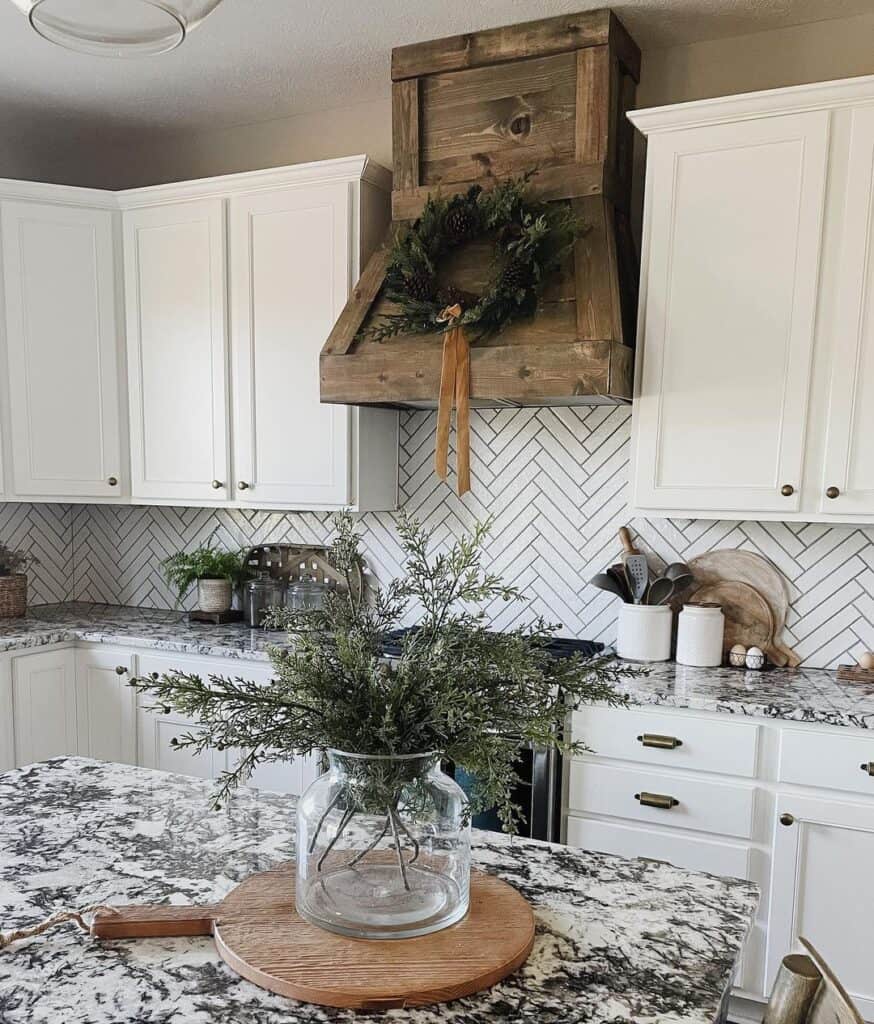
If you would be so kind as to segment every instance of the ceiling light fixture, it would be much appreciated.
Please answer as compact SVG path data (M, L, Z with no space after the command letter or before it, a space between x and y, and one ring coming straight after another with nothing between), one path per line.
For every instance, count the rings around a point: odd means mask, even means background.
M47 40L71 50L93 55L121 57L156 55L176 48L199 23L218 6L221 0L11 0L25 14L34 30Z

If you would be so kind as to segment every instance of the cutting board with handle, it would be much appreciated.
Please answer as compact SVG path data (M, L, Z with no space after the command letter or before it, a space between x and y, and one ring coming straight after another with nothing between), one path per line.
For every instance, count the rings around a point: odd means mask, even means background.
M776 665L797 667L801 660L795 652L780 640L789 607L789 597L784 577L770 561L757 553L743 550L725 549L712 551L692 558L688 563L694 577L696 588L727 581L743 582L757 591L769 606L773 620L773 637L769 657ZM686 596L686 600L698 600L697 589Z
M774 620L768 603L760 593L748 585L738 581L722 581L702 586L694 593L693 603L701 604L705 603L718 604L722 609L725 620L725 627L723 643L724 651L728 652L734 645L740 643L747 647L757 646L773 661Z
M501 879L478 871L471 872L469 913L457 923L432 934L406 939L363 940L329 932L302 919L295 909L295 866L291 863L248 877L218 903L200 906L154 905L112 907L96 911L90 933L104 939L212 935L219 955L234 971L255 984L286 997L321 1005L374 1011L433 1004L456 999L492 986L520 967L534 946L535 924L532 908L518 891Z

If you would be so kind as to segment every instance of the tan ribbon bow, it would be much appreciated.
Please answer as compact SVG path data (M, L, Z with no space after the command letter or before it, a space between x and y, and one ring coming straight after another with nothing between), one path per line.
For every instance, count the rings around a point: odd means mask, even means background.
M435 472L445 482L448 474L448 451L452 409L454 404L456 408L457 456L457 492L460 497L470 490L470 416L469 403L470 381L470 346L460 321L462 306L458 302L442 311L438 317L439 322L451 324L444 336L435 454Z

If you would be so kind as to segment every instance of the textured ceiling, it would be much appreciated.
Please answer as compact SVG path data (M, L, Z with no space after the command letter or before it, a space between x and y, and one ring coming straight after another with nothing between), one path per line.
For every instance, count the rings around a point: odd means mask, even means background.
M107 130L117 141L143 130L210 128L268 120L382 97L388 94L390 49L394 45L545 16L605 6L604 0L225 0L178 50L162 56L125 61L72 54L40 39L8 0L0 0L0 133L48 137L54 130L67 136L78 128ZM612 4L644 49L870 12L873 0L612 0Z

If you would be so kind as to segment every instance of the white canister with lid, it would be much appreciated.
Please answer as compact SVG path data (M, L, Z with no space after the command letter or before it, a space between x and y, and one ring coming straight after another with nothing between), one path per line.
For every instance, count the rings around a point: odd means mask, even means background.
M676 661L680 664L697 667L719 667L723 661L723 646L725 622L721 607L717 604L702 603L702 604L686 604L678 618Z
M625 603L620 608L618 624L617 653L619 657L628 660L644 662L667 661L670 657L672 614L670 607L663 605L638 605Z

